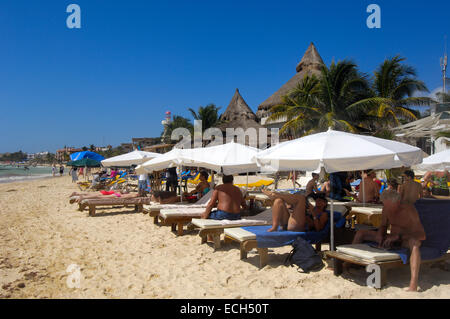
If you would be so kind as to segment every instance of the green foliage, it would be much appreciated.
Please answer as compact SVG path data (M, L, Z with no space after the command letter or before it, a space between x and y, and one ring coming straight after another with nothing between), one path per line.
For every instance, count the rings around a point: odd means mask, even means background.
M328 69L325 65L322 69L320 80L314 76L306 76L297 86L294 90L287 95L283 97L283 103L271 109L272 114L269 119L274 120L287 117L287 121L279 133L288 133L294 136L300 136L310 134L316 132L325 131L329 128L346 131L354 132L358 131L359 125L369 119L361 109L354 104L370 95L369 84L365 76L358 71L357 66L352 62L347 60L336 63L332 63Z
M416 120L420 117L420 112L411 109L411 106L429 106L433 100L428 97L414 97L415 92L427 92L429 91L424 82L417 79L417 74L414 68L403 63L406 59L400 56L396 56L385 60L375 71L372 85L373 97L361 102L361 105L364 106L369 114L377 118L367 127L376 130L384 126L392 127L407 123Z
M395 136L393 132L388 129L381 129L377 131L372 135L379 138L381 138L390 140L394 140Z
M127 153L127 151L121 146L117 146L119 147L111 148L107 148L109 149L105 151L101 151L97 152L99 154L105 157L106 158L108 158L120 155Z
M450 138L450 131L446 131L442 132L440 132L436 135L436 139L437 138L441 137Z
M6 161L21 162L27 159L27 154L21 151L17 151L19 152L10 153L6 153L1 155L0 157L0 161Z
M161 136L163 137L165 143L172 143L171 136L173 131L178 128L186 128L190 133L192 137L193 135L193 124L192 124L190 119L185 118L181 116L174 115L172 120L167 126L167 131L163 132L162 132Z
M282 98L282 104L272 108L270 119L275 121L286 117L287 121L279 133L286 133L295 137L323 131L330 127L334 129L352 132L367 131L390 138L394 137L384 129L414 120L420 117L420 112L410 109L411 106L428 106L433 101L427 97L413 97L414 93L418 91L429 91L424 83L416 78L416 72L412 67L402 64L404 58L397 56L383 62L374 73L372 81L358 71L357 65L350 61L346 60L331 64L329 68L324 66L321 72L320 79L314 76L307 76L288 94Z
M204 107L202 106L199 107L197 112L195 111L191 108L188 109L196 121L197 120L201 120L202 122L202 131L204 131L209 128L214 127L219 123L219 111L220 107L216 107L216 105L211 103Z

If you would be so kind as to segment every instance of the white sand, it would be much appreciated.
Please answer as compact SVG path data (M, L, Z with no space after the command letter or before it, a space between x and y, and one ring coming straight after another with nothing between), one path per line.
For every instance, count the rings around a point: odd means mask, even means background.
M269 254L269 265L259 270L255 253L250 253L247 261L239 260L238 244L228 244L216 252L208 245L200 245L200 238L195 230L181 237L174 236L169 227L155 226L148 215L133 212L132 208L97 210L97 217L88 217L88 212L77 212L77 206L68 204L68 195L77 189L66 177L18 183L0 184L0 248L0 298L7 298L450 298L450 272L443 267L422 266L419 285L425 290L421 293L408 293L403 291L409 280L409 268L396 269L389 272L388 287L380 291L364 286L367 274L363 271L353 270L349 276L335 277L332 271L325 268L318 273L302 274L293 267L286 267L282 264L291 247L273 249ZM66 270L71 263L81 266L81 279L80 288L68 288L67 281L69 274Z

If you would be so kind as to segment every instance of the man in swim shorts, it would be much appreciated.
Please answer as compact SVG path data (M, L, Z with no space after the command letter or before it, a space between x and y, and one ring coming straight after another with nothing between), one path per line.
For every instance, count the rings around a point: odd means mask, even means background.
M240 211L241 213L241 206L243 209L247 209L247 205L240 189L233 185L233 175L223 175L223 184L216 187L212 195L212 197L205 211L202 216L203 219L210 219L221 220L225 219L232 220L236 220L241 218ZM217 205L217 210L213 211L211 210Z

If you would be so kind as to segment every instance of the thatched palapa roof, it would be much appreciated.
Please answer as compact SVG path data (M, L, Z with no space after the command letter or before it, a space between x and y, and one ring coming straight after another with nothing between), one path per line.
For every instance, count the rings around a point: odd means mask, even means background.
M245 130L251 127L258 129L263 127L256 121L257 119L256 115L250 108L240 94L239 90L236 89L235 93L230 102L225 112L221 115L220 119L223 123L218 126L224 132L228 127L233 128L242 128Z
M268 116L270 112L269 111L271 107L278 105L282 103L282 96L286 95L296 87L299 82L303 79L305 75L313 75L311 74L319 75L324 64L322 59L312 41L300 62L298 64L296 68L297 73L286 83L277 91L266 100L259 105L257 113L258 118L262 118Z
M261 141L260 138L260 133L259 129L264 127L258 123L256 115L250 108L240 94L238 88L233 96L230 103L225 111L221 116L220 119L222 123L217 126L224 133L224 137L226 137L226 129L229 128L240 129L241 127L244 131L244 135L248 129L255 129L257 137L256 145L251 145L252 141L246 136L244 144L252 146L257 147ZM269 134L268 140L270 140L270 134ZM239 142L236 137L235 141Z

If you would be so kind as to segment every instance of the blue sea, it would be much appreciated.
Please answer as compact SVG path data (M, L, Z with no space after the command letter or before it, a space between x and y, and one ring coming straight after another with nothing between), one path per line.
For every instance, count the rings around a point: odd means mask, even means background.
M39 166L34 167L30 166L26 170L24 167L20 167L7 165L0 165L0 183L4 183L30 180L42 178L51 177L52 175L51 167ZM59 176L59 172L57 175Z

